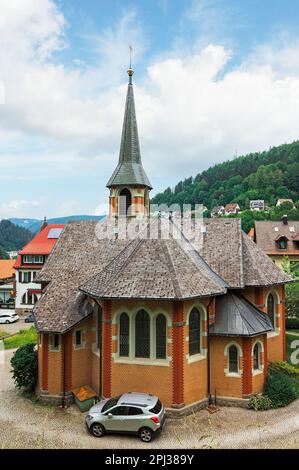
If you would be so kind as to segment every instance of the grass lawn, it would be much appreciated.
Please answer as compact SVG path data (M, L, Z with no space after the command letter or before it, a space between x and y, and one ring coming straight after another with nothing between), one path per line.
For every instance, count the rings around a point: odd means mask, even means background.
M290 360L291 354L296 350L291 348L291 343L294 341L299 341L299 335L297 338L293 335L291 335L287 333L286 336L286 341L287 357L287 361L291 364L295 366L297 368L299 368L299 364L292 364ZM297 357L299 360L299 354L298 352ZM296 349L299 349L299 346L297 346Z
M27 344L31 342L36 343L37 343L37 335L36 330L34 326L30 328L25 330L21 330L16 334L8 338L4 339L4 343L5 349L14 349Z
M3 337L9 336L9 333L5 332L1 330L0 331L0 338L5 338Z

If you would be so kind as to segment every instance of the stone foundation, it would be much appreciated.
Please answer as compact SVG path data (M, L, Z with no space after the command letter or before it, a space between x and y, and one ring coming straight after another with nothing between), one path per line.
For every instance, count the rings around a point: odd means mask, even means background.
M45 391L41 391L39 394L39 399L41 404L46 405L61 406L63 402L63 398L62 394L58 395L51 395ZM65 404L66 406L70 406L74 401L74 399L72 393L68 392L67 392L65 396Z

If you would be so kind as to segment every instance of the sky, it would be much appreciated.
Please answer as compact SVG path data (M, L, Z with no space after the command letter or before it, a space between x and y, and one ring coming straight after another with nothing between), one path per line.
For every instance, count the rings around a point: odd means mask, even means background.
M128 77L126 73L129 63L129 45L133 46L134 92L143 165L154 189L152 195L215 164L245 153L265 150L272 146L299 139L299 0L293 0L83 0L0 0L0 218L19 217L37 218L62 216L74 214L102 214L107 211L108 197L107 182L117 164Z

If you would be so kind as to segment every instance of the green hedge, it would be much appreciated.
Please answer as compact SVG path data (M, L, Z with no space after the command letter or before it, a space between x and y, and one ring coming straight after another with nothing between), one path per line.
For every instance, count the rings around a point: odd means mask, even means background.
M286 372L282 370L276 365L270 365L268 369L268 373L267 380L265 385L264 394L271 400L273 409L274 408L284 407L297 398L296 388L294 381Z
M295 317L297 318L286 318L286 329L299 329L299 318Z
M285 361L280 361L282 362L275 362L271 364L272 368L275 369L279 370L291 377L298 378L299 378L299 369Z

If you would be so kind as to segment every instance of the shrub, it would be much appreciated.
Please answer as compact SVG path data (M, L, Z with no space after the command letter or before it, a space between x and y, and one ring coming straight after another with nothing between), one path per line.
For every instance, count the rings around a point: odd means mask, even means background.
M272 403L273 408L283 407L289 404L289 403L297 398L297 396L294 383L291 377L290 377L284 372L275 366L271 365L268 370L268 374L264 392L264 394L268 396Z
M299 329L299 318L297 317L294 317L290 318L286 318L286 329Z
M250 399L248 406L250 409L254 409L256 411L268 410L268 409L272 408L272 402L268 396L264 395L256 395Z
M37 353L34 349L36 344L30 343L20 347L14 354L11 360L13 378L17 387L20 388L24 387L30 391L34 391L37 383L38 373L38 366Z
M272 367L281 371L290 376L290 377L299 378L299 369L285 361L280 361L282 362L276 362L272 363Z

